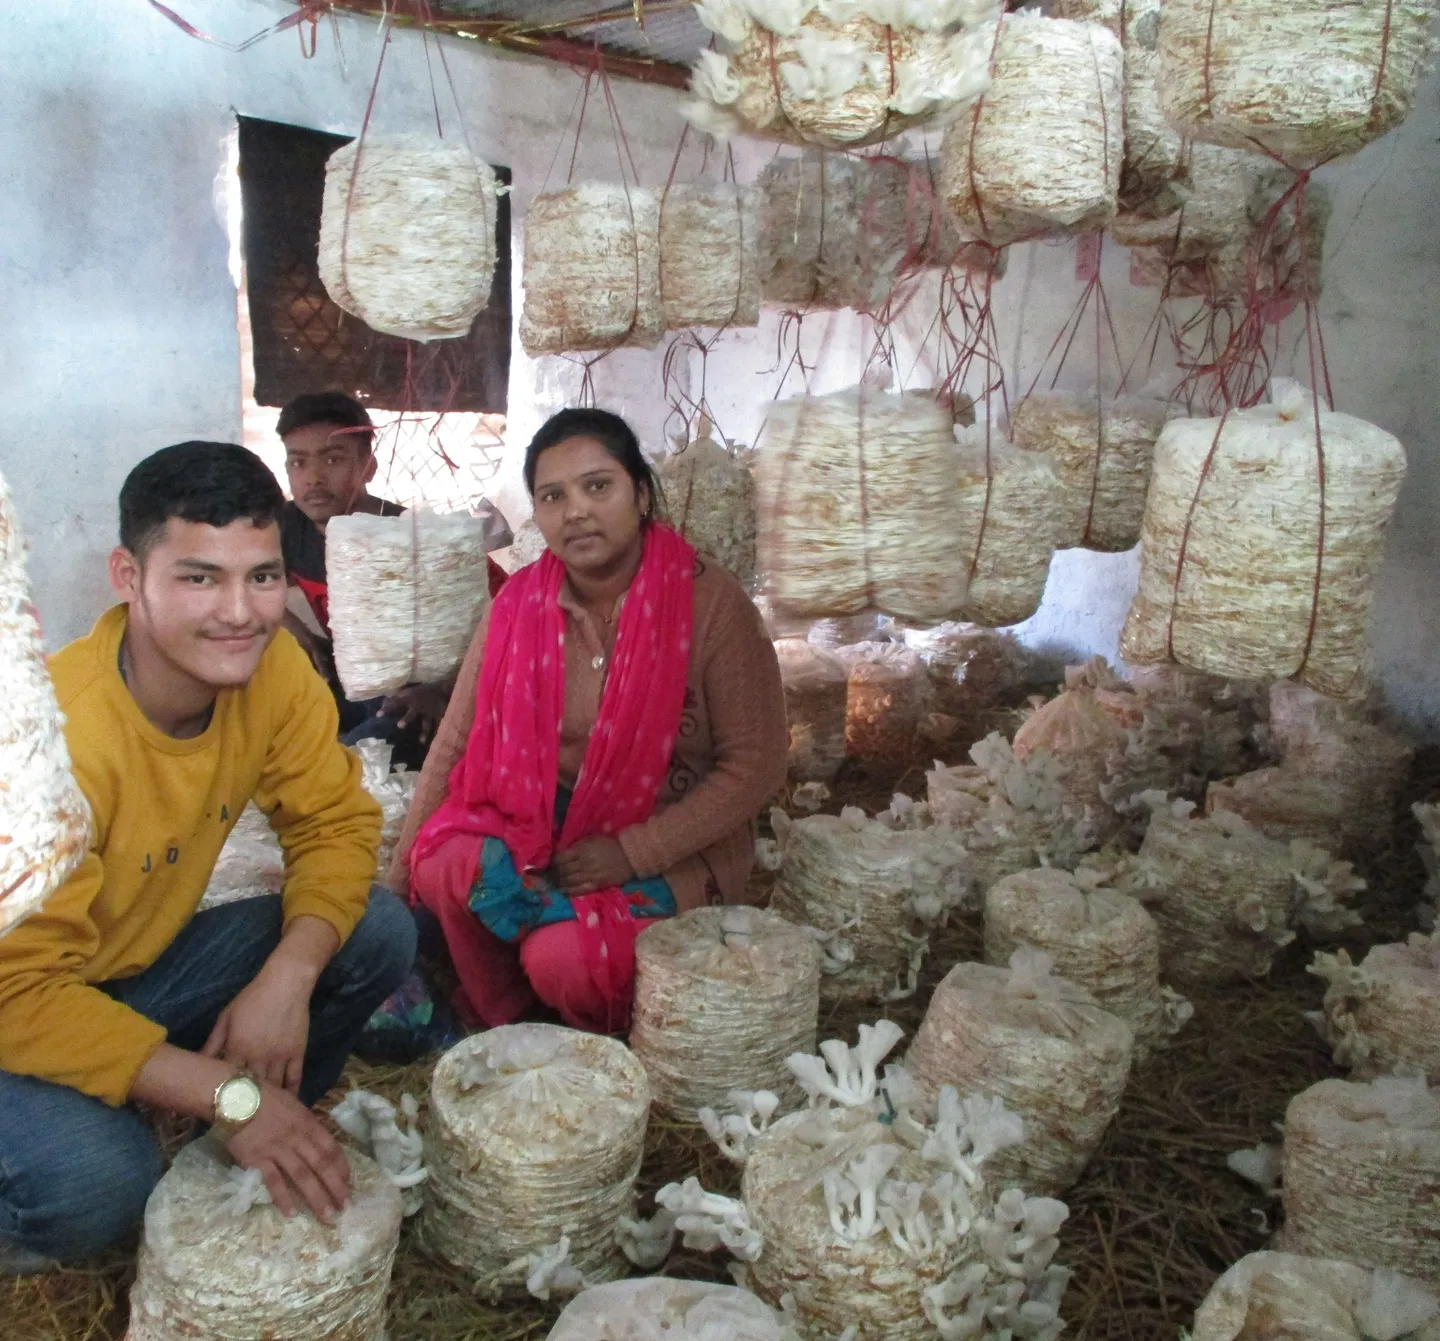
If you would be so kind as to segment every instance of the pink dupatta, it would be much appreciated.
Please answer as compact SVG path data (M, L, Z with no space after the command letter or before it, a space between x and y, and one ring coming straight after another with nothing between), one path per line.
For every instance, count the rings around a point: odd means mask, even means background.
M555 835L553 817L558 785L559 738L565 703L565 613L558 603L565 565L550 551L507 581L492 605L473 723L465 753L452 771L445 800L421 827L409 854L413 888L441 917L458 974L471 1002L480 1000L482 965L464 936L449 933L473 920L468 901L486 836L502 840L520 873L547 869L555 853L591 836L612 836L651 817L670 764L686 690L693 623L694 549L671 527L655 522L646 529L641 565L624 600L600 707L562 830ZM617 1029L628 1021L636 935L626 896L616 887L573 898L587 967Z

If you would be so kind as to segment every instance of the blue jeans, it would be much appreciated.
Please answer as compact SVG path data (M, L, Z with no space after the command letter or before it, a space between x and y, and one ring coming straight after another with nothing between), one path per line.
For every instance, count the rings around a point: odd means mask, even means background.
M146 1200L164 1169L153 1131L132 1105L113 1108L68 1086L0 1071L0 1243L62 1262L87 1256L116 1242L142 1218ZM201 1049L221 1012L255 977L282 935L281 897L266 895L199 912L151 967L132 977L103 984L100 989L168 1029L168 1042L191 1051ZM363 919L320 977L311 999L311 1019L300 1097L311 1105L335 1085L353 1046L373 1011L405 978L414 957L416 929L410 912L390 891L375 886Z

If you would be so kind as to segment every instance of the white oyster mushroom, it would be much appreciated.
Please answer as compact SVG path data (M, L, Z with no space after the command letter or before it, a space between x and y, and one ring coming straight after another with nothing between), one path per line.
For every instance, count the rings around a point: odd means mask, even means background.
M1280 1145L1261 1143L1255 1147L1231 1152L1226 1158L1227 1167L1233 1172L1250 1182L1269 1195L1277 1195L1283 1171L1283 1151Z
M805 1089L812 1107L823 1106L831 1101L846 1107L854 1107L871 1102L878 1095L878 1066L904 1035L903 1029L892 1021L882 1020L871 1026L862 1024L859 1028L859 1043L852 1049L841 1040L827 1040L820 1045L820 1056L797 1053L790 1055L786 1063Z
M675 1215L662 1207L650 1220L621 1216L618 1222L616 1238L626 1258L644 1270L653 1271L664 1263L672 1250L676 1231Z
M682 1184L670 1183L656 1193L656 1202L674 1216L674 1222L685 1246L698 1251L708 1252L723 1247L742 1260L755 1261L764 1246L759 1232L750 1223L748 1211L743 1201L704 1191L697 1178L691 1177Z
M737 1163L744 1163L754 1142L769 1126L779 1107L780 1099L772 1092L731 1090L726 1097L736 1111L722 1116L708 1106L699 1109L698 1116L707 1133L726 1157Z
M360 1089L349 1092L332 1110L331 1117L380 1167L390 1182L402 1190L406 1216L416 1214L424 1204L421 1186L429 1177L424 1162L424 1141L418 1127L418 1101L409 1093L402 1097L400 1109L382 1096ZM406 1127L399 1126L401 1113L406 1120Z
M584 1287L582 1275L570 1262L570 1239L563 1235L559 1241L531 1255L526 1261L527 1272L526 1281L527 1292L545 1302L554 1294L573 1294Z

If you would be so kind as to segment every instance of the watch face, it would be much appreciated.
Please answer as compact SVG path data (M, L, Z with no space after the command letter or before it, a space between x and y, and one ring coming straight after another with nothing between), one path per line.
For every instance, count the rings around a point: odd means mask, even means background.
M257 1113L261 1100L261 1093L258 1085L250 1077L241 1076L233 1078L220 1087L216 1102L217 1118L229 1123L242 1123L250 1120Z

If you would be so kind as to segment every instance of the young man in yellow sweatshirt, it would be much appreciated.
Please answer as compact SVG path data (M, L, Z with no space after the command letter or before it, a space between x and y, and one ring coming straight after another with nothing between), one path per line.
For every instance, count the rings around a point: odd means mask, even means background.
M41 910L0 938L0 1270L82 1257L121 1238L138 1220L163 1167L154 1137L135 1102L212 1122L237 1164L260 1170L276 1204L288 1214L303 1203L328 1218L346 1202L349 1173L342 1153L310 1106L331 1087L372 1011L401 983L414 956L411 914L387 890L372 888L381 814L362 786L359 763L337 740L337 713L331 692L282 623L286 588L278 521L284 497L261 460L237 445L189 442L157 452L132 470L120 494L120 544L109 558L109 579L122 602L50 661L75 772L92 809L94 833L87 861ZM220 848L250 799L267 813L285 851L285 891L196 912Z

